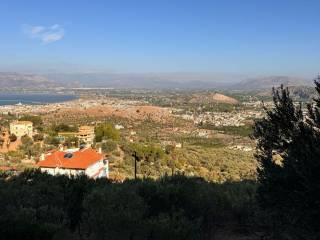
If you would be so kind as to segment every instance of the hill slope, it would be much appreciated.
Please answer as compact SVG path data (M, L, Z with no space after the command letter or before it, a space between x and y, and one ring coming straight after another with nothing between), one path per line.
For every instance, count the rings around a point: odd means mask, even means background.
M231 89L236 90L246 90L248 91L253 90L272 89L272 87L277 87L281 85L282 84L285 86L310 86L314 83L310 80L307 80L300 78L284 76L269 76L271 77L267 77L253 78L242 81L231 86Z
M217 103L215 102L222 103L233 104L237 104L238 102L237 100L231 97L218 93L210 93L208 94L194 94L189 102L192 103Z

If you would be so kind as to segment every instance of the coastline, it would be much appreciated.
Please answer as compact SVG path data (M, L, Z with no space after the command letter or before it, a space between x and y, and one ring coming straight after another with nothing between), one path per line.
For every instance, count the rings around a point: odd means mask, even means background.
M43 92L30 92L26 93L18 92L0 92L0 106L5 106L26 105L41 105L46 104L59 103L73 101L79 99L79 96L69 93Z

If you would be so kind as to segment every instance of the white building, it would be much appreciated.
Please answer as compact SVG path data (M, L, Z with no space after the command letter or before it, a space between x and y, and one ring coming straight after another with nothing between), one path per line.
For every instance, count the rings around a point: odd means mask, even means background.
M20 138L25 135L32 137L33 133L33 123L30 121L14 121L10 123L10 133L15 135L19 138Z
M74 176L84 174L91 178L109 178L108 159L104 158L102 154L90 148L86 148L84 149L71 149L63 151L54 151L42 156L40 160L37 164L41 171L53 175L63 175Z
M116 124L115 127L115 129L119 130L124 129L124 126L119 124Z

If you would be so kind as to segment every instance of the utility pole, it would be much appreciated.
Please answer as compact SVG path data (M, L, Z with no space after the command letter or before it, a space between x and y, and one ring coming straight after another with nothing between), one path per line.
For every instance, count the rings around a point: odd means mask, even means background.
M137 161L139 161L139 158L136 151L134 151L132 155L132 156L134 160L134 179L138 178L137 177Z

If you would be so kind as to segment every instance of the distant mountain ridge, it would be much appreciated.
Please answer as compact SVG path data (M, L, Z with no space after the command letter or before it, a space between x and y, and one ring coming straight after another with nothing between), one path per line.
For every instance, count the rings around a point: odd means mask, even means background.
M261 90L279 86L282 84L286 86L312 86L314 81L301 78L284 76L274 76L250 78L245 78L244 76L199 74L191 73L147 73L143 74L135 73L130 74L112 73L85 73L83 74L51 74L46 77L51 80L61 83L62 82L70 86L95 87L133 88L162 89L208 89L231 90Z
M260 77L254 78L246 78L243 76L231 75L221 75L193 73L134 73L130 74L126 73L81 73L67 74L63 73L45 74L29 74L10 72L0 72L0 88L11 89L44 89L62 87L68 88L89 87L99 87L143 89L161 89L202 90L206 89L221 90L231 90L248 91L265 90L280 86L282 84L286 86L313 86L313 81L300 78L283 76Z
M132 88L161 89L221 89L231 84L230 83L231 76L213 76L209 74L183 73L111 73L87 73L63 74L60 73L56 74L47 74L48 79L52 80L59 83L63 83L69 86L86 87L101 87L124 88Z
M314 86L288 86L288 89L291 97L296 100L310 100L315 97L316 97L316 91ZM260 96L272 96L272 89L267 89L263 90L258 90L255 95ZM276 88L279 89L279 87Z
M1 73L0 74L0 88L3 89L42 89L55 88L61 86L61 85L55 82L49 80L45 77L40 75L34 74L24 74L7 72L3 72Z
M231 86L230 85L230 89L235 90L247 90L245 91L254 90L258 90L271 89L274 87L279 87L280 85L289 86L310 86L314 85L312 80L307 80L302 78L283 76L270 76L268 77L262 77L252 78L242 81Z

